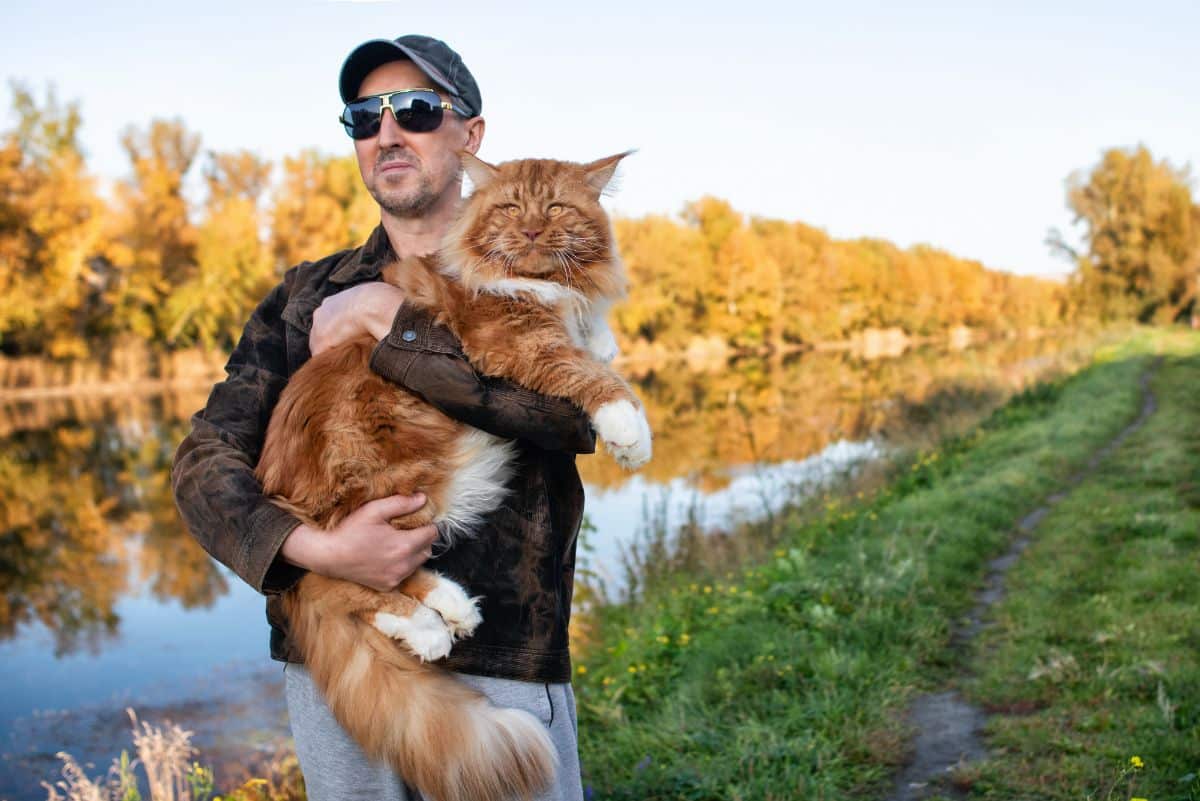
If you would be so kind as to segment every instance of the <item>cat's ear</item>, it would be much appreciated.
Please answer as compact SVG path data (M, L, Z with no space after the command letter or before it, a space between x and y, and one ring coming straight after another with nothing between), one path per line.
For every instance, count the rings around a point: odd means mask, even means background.
M465 150L460 152L460 157L465 171L476 189L481 189L493 180L498 173L498 169Z
M636 151L630 150L583 165L584 170L587 177L587 184L598 194L602 193L611 181L617 167L621 160Z

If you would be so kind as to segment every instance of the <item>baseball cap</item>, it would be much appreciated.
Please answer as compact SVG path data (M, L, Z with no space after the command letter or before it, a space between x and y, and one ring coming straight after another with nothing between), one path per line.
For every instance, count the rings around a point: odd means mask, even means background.
M410 34L392 40L380 39L367 41L354 49L343 63L340 74L339 87L342 100L347 103L357 98L359 88L367 75L378 66L391 61L409 59L472 116L478 116L482 109L482 100L477 83L457 52L442 41L428 36Z

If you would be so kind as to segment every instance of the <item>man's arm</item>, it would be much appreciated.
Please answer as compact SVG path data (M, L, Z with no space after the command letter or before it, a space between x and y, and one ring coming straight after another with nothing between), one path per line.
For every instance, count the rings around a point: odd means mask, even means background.
M177 450L171 477L177 505L188 530L208 552L261 593L278 593L293 585L307 569L388 590L423 562L436 531L431 526L409 532L396 532L386 520L419 509L425 500L394 497L371 502L328 533L313 529L267 500L254 474L271 413L287 380L285 330L281 315L296 273L293 269L256 309L226 367L227 378L215 386L204 409L192 418L192 431Z
M286 356L282 313L294 274L292 270L255 310L225 368L227 377L213 388L205 408L192 417L192 430L177 449L172 470L172 483L176 502L185 525L206 551L257 590L266 593L280 592L293 584L304 572L299 568L275 558L282 543L301 521L268 501L254 475L269 416L286 382Z
M545 396L504 380L479 376L467 361L456 338L447 328L435 324L430 314L404 304L398 289L382 282L368 282L327 298L314 314L311 340L314 353L369 332L378 342L371 359L371 368L379 375L410 390L451 417L503 438L526 440L543 449L576 453L594 453L596 439L586 414L567 400Z

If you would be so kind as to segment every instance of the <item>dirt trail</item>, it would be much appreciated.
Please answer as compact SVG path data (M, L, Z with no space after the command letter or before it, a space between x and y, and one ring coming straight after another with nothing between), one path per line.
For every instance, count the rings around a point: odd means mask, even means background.
M966 701L952 688L918 697L910 707L908 722L915 731L912 762L900 772L888 801L919 801L935 791L942 796L955 794L954 788L938 781L959 765L986 758L986 748L980 734L987 717L984 712ZM1097 470L1102 462L1148 421L1157 409L1157 402L1150 387L1150 380L1160 364L1159 359L1139 377L1143 401L1138 417L1090 457L1085 467L1070 477L1061 489L1046 498L1045 503L1020 519L1006 553L989 562L987 575L971 612L956 626L951 635L951 644L963 654L985 626L990 608L1005 597L1006 575L1032 541L1030 537L1048 513Z

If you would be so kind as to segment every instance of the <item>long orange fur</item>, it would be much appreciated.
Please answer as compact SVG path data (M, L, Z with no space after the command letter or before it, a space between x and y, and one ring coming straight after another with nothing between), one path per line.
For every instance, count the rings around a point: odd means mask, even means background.
M431 311L458 336L471 363L484 374L506 378L535 391L572 400L592 416L622 400L641 413L641 406L625 381L581 346L580 310L604 309L624 292L624 278L599 196L622 155L584 165L532 159L494 167L464 154L465 165L476 187L437 256L404 259L385 268L383 278L403 290L405 302ZM409 620L445 579L420 569L392 593L309 573L284 598L291 634L338 721L372 757L385 760L426 797L438 801L490 801L535 795L553 780L557 758L542 724L525 712L497 708L444 670L424 662L374 625L380 612ZM400 529L435 521L446 535L471 533L463 529L503 497L477 499L466 518L454 511L468 476L486 467L495 486L502 487L508 476L508 445L446 416L413 395L372 373L368 364L374 342L363 339L315 356L293 376L272 416L257 473L267 494L309 523L328 530L367 501L393 494L425 493L428 502L420 511L391 522ZM473 626L446 619L454 636L468 635Z

